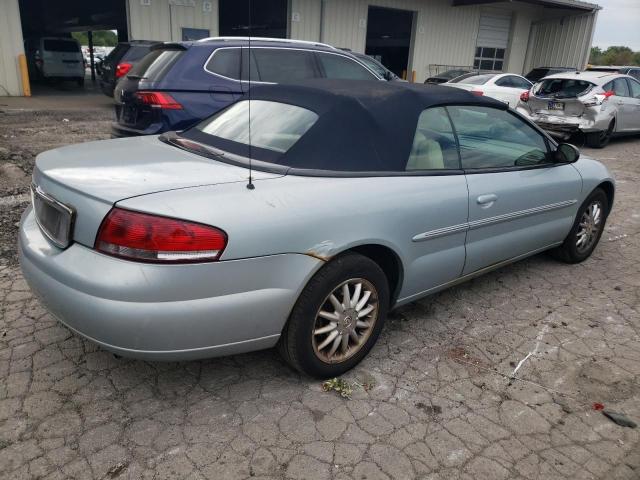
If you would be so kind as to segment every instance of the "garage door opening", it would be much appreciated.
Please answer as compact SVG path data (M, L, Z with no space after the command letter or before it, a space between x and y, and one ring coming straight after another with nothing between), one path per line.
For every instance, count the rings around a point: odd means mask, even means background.
M245 0L241 1L235 0L219 0L219 30L221 36L249 36L283 38L287 38L288 0Z
M414 12L405 10L377 7L369 7L365 53L381 61L386 67L397 75L406 78L409 70L409 59L414 19Z
M92 93L98 94L97 77L100 62L118 42L127 40L126 0L102 0L98 2L88 2L84 0L59 0L54 2L46 0L19 0L20 15L31 90L34 95L68 95ZM91 63L90 45L93 45L93 69Z

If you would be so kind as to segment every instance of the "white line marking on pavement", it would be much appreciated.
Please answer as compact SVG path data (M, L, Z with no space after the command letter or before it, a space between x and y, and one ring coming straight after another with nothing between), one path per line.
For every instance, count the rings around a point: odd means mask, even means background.
M537 354L541 344L543 336L547 333L549 329L549 325L546 323L538 334L536 338L536 344L533 351L529 352L517 365L513 371L510 377L515 377L515 375L520 368L528 358Z

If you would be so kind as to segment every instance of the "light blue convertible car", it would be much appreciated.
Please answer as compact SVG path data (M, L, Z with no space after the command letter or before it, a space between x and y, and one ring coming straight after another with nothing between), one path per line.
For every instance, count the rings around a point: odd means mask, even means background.
M186 132L74 145L39 154L33 176L33 204L23 215L18 243L23 274L54 315L75 332L120 355L155 360L184 360L243 352L277 346L294 368L316 377L338 376L358 363L375 344L389 310L501 266L547 249L567 263L584 261L595 249L614 201L614 181L604 165L580 156L574 146L559 143L502 103L448 87L393 83L319 80L297 85L255 86L247 96Z

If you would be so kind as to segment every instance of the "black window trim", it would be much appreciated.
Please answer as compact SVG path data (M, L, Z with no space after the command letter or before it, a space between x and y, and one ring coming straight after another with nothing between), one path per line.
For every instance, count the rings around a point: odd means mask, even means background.
M513 172L555 167L570 164L566 162L555 162L547 164L506 167L490 167L474 169L463 169L461 163L461 157L457 132L447 107L458 106L484 107L505 111L523 121L544 137L547 148L549 154L559 145L549 134L523 115L511 109L505 105L484 105L476 103L460 102L445 102L429 106L424 110L440 107L444 107L449 118L456 143L460 169L446 169L387 171L346 171L311 169L305 169L272 163L252 158L251 163L253 169L263 172L306 177L343 178L391 177L409 176L410 177L423 176L427 177L432 176L473 175L477 174ZM250 159L242 155L226 151L220 151L224 153L224 158L217 154L210 156L211 159L248 169ZM182 136L178 133L172 131L162 134L158 139L183 150L193 152L175 143L174 138Z
M361 66L372 74L375 79L382 80L373 70L355 58L349 56L339 52L331 52L323 50L310 49L306 48L285 47L265 46L230 46L216 47L204 62L203 69L206 73L222 78L241 83L249 82L246 80L236 79L222 75L207 69L206 67L217 52L224 49L241 49L246 48L251 50L256 49L283 50L291 50L309 52L314 58L314 65L324 79L325 73L316 55L324 53L334 55L338 55L348 60L352 61ZM257 80L252 80L251 83L258 84L274 84L277 82L272 82ZM240 76L242 74L242 60L241 62Z

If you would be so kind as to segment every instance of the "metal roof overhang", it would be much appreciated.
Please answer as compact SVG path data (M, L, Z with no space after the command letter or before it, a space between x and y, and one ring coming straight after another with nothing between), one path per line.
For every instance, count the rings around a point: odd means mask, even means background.
M587 11L593 11L602 9L599 5L577 0L452 0L452 6L462 6L488 4L501 3L507 2L512 3L515 1L521 3L526 3L540 6L548 8L556 8L572 10Z

